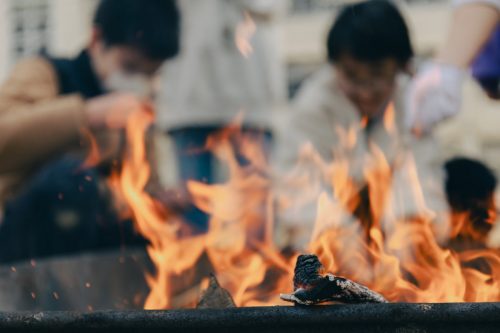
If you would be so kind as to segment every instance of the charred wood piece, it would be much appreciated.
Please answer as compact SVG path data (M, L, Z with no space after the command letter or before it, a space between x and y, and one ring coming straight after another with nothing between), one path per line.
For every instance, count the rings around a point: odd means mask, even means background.
M221 287L215 276L216 275L211 274L210 277L209 285L206 290L204 290L200 299L197 305L197 309L220 309L235 308L236 306L229 292L225 289Z
M292 302L303 305L312 305L327 302L334 302L354 304L365 303L387 303L387 300L381 295L360 284L345 278L328 273L324 274L324 268L316 255L302 255L298 257L295 269L294 282L294 292L291 294L281 294L280 298L286 301Z

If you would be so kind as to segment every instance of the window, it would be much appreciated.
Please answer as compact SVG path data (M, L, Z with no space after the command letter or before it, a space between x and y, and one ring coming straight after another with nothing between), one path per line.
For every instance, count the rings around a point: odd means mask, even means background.
M9 4L10 34L11 38L10 57L11 62L15 62L20 58L39 53L46 48L49 42L49 35L50 31L49 22L49 0L11 0Z

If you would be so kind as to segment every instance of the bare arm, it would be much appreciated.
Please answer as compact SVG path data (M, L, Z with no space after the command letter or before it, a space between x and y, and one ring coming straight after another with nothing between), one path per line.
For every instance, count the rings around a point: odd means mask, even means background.
M453 13L450 29L446 40L435 59L426 63L419 71L412 83L409 90L405 112L407 126L415 133L419 134L430 131L437 124L446 119L455 115L462 109L462 84L467 75L467 70L490 37L500 20L500 0L455 0L456 7Z
M500 19L500 10L494 6L487 3L478 2L462 5L454 10L450 29L445 43L441 49L437 57L438 62L449 64L462 68L466 68L473 60L487 40L498 23Z
M0 88L0 172L9 172L29 169L63 151L79 144L81 136L81 128L85 126L84 105L82 98L77 95L71 95L64 97L58 97L58 86L55 74L49 64L42 59L32 59L19 64L13 71L10 77Z

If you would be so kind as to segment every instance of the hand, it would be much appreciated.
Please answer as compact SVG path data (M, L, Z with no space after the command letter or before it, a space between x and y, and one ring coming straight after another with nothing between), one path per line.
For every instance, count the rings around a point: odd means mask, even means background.
M122 93L113 93L90 99L87 103L85 110L89 124L92 129L100 129L105 128L118 129L125 128L130 115L137 112L151 111L151 107L147 103L142 101L133 95Z
M451 65L435 63L426 63L411 83L406 102L406 124L416 134L423 134L429 132L439 122L456 114L460 111L462 102L462 84L465 77L465 70Z

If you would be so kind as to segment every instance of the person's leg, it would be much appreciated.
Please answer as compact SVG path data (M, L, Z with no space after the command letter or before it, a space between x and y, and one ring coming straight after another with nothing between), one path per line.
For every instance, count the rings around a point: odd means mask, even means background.
M260 160L263 159L269 163L273 140L272 131L253 127L244 127L240 135L236 135L233 141L233 147L236 154L236 159L241 167L250 167L258 169L262 167L265 168L267 164L260 165ZM247 202L254 202L252 206L245 207L250 211L242 212L254 220L247 228L247 238L259 241L264 241L269 236L268 231L270 231L267 224L269 220L269 209L270 192L263 189L258 192L251 192L252 197ZM249 140L255 150L251 152L246 152L242 151L243 144L241 140ZM252 154L257 154L261 156L252 156ZM256 198L259 204L255 204ZM255 158L258 160L253 160Z
M197 127L195 128L189 128L177 129L169 132L174 145L177 161L177 165L181 186L185 187L188 180L193 180L210 184L214 182L213 157L212 153L204 149L207 138L216 130L212 127ZM182 216L185 221L192 224L202 231L207 230L209 219L208 215L193 205L190 205L185 211Z
M0 231L0 262L6 262L108 248L118 248L126 243L143 244L143 240L136 237L130 222L125 223L119 220L112 207L110 195L102 178L95 168L81 169L81 160L70 157L66 157L49 164L33 176L17 196L6 203L4 216Z
M250 140L255 143L258 144L258 148L263 155L266 160L269 161L272 150L273 144L273 135L271 131L266 129L257 128L249 126L242 129L242 133L245 138ZM235 142L235 146L236 156L240 165L243 166L248 165L250 162L244 155L241 150L238 146L238 142Z
M174 144L177 160L177 165L180 180L183 187L189 179L212 184L218 181L224 181L224 179L216 179L217 173L216 167L222 167L211 152L204 149L207 140L209 136L224 128L207 126L209 127L198 127L177 129L169 132ZM265 157L268 159L271 152L272 142L272 133L266 130L251 128L243 128L242 134L259 143ZM186 209L183 218L188 222L193 224L202 230L206 230L208 226L209 216L193 205ZM235 140L234 145L237 161L243 166L251 162L241 153L238 140Z

